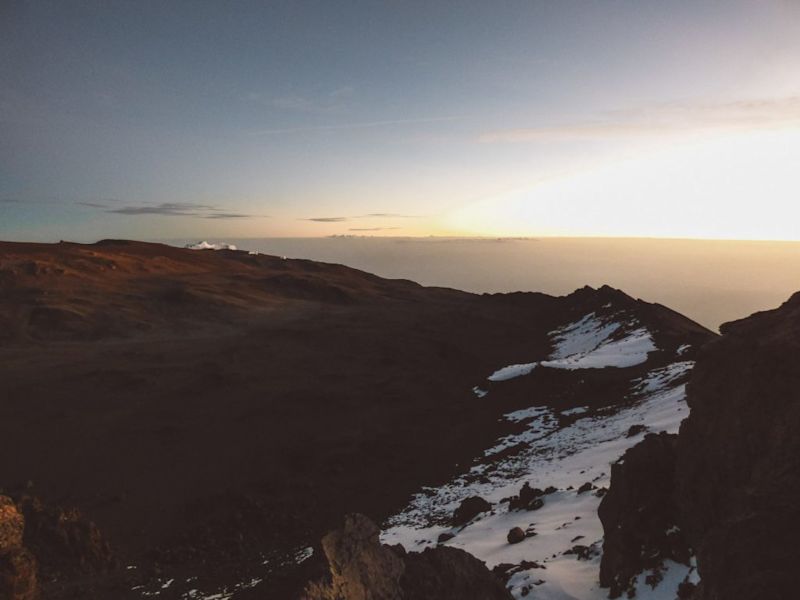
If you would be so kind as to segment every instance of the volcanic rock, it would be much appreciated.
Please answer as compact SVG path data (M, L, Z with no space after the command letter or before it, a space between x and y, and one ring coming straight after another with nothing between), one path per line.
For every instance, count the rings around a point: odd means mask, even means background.
M452 523L455 527L467 524L474 518L481 513L486 512L491 510L492 506L488 501L478 496L472 496L463 500L459 506L454 512L452 519Z
M27 548L23 544L25 521L23 516L11 499L5 496L0 496L0 599L5 600L34 600L38 597L37 574L36 560Z
M537 488L531 488L527 481L520 490L519 495L509 499L509 510L537 510L545 504L541 497L547 493Z
M696 551L701 581L694 597L701 600L732 598L741 600L798 598L797 568L800 533L800 375L797 359L800 348L800 294L796 294L780 308L721 326L723 337L701 350L687 393L687 401L692 411L681 427L677 447L677 497L685 531Z
M379 528L363 515L354 514L346 517L343 527L326 535L321 543L321 555L316 559L324 565L323 576L307 583L300 596L301 600L426 600L434 598L442 600L508 600L512 598L500 579L480 561L462 550L448 547L429 548L421 553L401 552L379 543Z
M515 544L524 541L526 534L524 530L519 527L514 527L509 531L507 536L507 540L509 544Z
M600 574L601 586L610 588L610 597L614 599L630 589L634 578L644 570L659 567L666 558L688 565L689 549L677 525L677 509L673 500L675 471L675 450L677 435L662 434L647 434L643 441L627 451L621 460L612 465L610 487L597 510L605 532Z

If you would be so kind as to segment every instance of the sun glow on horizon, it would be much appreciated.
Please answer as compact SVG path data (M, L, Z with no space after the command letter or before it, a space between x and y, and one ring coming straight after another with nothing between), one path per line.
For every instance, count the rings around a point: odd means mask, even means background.
M448 230L470 235L509 236L636 237L759 240L800 240L800 125L789 128L742 133L674 142L634 158L609 163L592 169L544 182L529 189L479 200L451 212L443 222Z

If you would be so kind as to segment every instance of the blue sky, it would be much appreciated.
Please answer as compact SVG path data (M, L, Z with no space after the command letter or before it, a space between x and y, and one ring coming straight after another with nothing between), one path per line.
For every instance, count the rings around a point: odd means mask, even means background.
M607 235L792 239L790 220L799 218L793 158L800 149L800 5L787 1L739 2L625 1L565 2L4 2L0 8L0 239L58 239L289 236L310 236L349 233L384 235Z

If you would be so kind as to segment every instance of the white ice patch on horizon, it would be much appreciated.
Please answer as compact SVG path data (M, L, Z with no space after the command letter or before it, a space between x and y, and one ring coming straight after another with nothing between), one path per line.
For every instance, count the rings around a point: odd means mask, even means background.
M689 411L685 401L685 384L676 381L694 365L689 360L653 370L642 379L632 382L635 401L620 409L602 409L591 413L564 427L560 427L558 414L547 407L538 406L505 414L505 420L527 424L523 431L498 440L469 471L439 488L426 488L414 496L406 509L388 520L381 539L386 544L402 544L407 550L416 551L436 545L438 536L445 531L456 535L446 544L469 551L491 568L501 563L519 564L524 560L537 562L547 568L525 570L513 575L509 582L514 598L522 598L524 588L529 585L532 597L545 600L599 600L607 598L608 590L600 588L598 582L600 554L586 561L562 553L577 544L602 548L603 530L596 512L601 499L592 492L577 494L576 489L588 481L597 487L609 486L611 464L640 440L640 436L626 437L631 425L644 425L651 432L676 432ZM511 511L499 500L518 494L524 482L542 489L552 485L559 490L544 497L544 507L534 511ZM677 585L688 573L688 566L667 564L663 582L654 590L639 584L637 597L653 600L674 599ZM483 497L494 505L492 513L485 513L463 528L452 528L449 523L452 513L464 498L475 495ZM518 544L508 544L506 537L509 530L517 526L527 530L532 524L537 534ZM521 450L494 463L489 460L500 451L518 446Z
M211 243L207 241L203 241L193 244L187 244L184 248L195 250L237 250L237 247L235 245L226 243Z

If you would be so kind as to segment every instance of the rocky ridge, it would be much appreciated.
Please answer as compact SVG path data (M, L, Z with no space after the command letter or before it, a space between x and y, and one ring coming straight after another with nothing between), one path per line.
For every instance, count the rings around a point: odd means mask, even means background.
M780 307L722 326L722 337L702 348L686 393L691 412L676 436L658 439L650 436L626 454L624 462L612 471L611 488L600 509L607 537L601 576L615 594L624 593L642 570L675 560L696 566L696 576L682 585L679 596L696 600L756 600L765 598L787 600L797 597L796 567L800 517L797 500L800 489L800 376L795 362L800 346L800 295L796 294Z

